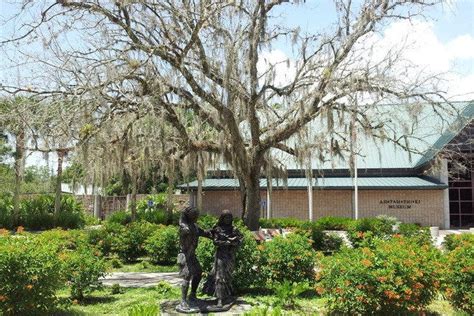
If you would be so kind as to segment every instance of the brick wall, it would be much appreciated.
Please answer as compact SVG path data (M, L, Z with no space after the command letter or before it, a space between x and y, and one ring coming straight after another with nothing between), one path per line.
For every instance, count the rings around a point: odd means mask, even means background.
M443 190L359 190L359 211L360 217L373 217L379 215L387 215L394 216L404 222L419 223L425 226L443 226ZM324 216L335 216L352 217L352 190L314 190L313 195L313 213L315 219ZM308 220L308 199L306 190L274 190L271 197L272 217L291 217ZM203 197L203 209L210 214L217 215L224 209L230 209L235 216L240 216L241 212L240 191L205 191ZM261 198L266 201L266 191L261 191Z

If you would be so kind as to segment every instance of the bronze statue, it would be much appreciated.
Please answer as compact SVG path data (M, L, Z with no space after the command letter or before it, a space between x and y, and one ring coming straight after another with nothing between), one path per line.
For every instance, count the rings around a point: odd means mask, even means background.
M231 299L233 294L232 285L232 275L234 268L235 254L243 238L242 234L233 225L233 218L231 213L227 210L223 211L216 225L210 231L205 231L197 226L198 211L192 207L187 207L182 211L179 222L179 235L180 251L178 255L179 276L183 278L183 282L181 288L181 301L176 307L177 311L185 313L204 312L215 312L228 310L235 301ZM200 236L211 238L217 249L215 255L214 265L203 287L203 292L213 296L217 298L217 305L215 300L201 300L197 299L196 294L197 289L201 280L202 271L201 266L196 257L196 250ZM189 284L192 287L188 297Z
M196 291L201 280L202 270L195 253L198 243L199 236L204 236L210 238L210 234L197 226L196 222L199 214L196 208L188 207L182 211L179 222L179 235L180 251L178 255L179 276L183 278L183 281L181 289L181 302L178 308L182 310L189 310L189 303L195 303L196 299ZM191 284L191 291L188 298L187 296L190 282Z
M203 292L217 298L217 308L221 308L223 304L227 304L232 297L233 293L232 282L232 274L234 269L235 255L238 248L242 241L243 237L239 230L233 226L233 217L229 210L224 210L220 216L217 224L209 232L212 237L216 250L214 264L212 269L203 287Z

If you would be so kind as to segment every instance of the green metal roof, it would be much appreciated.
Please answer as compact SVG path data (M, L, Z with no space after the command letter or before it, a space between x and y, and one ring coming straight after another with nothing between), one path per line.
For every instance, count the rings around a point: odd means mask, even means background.
M452 124L451 128L441 135L431 147L417 162L415 166L416 167L420 166L426 163L435 157L437 153L441 150L458 135L461 131L474 117L474 102L470 102L464 109L458 118L457 121Z
M443 104L439 107L429 104L418 104L418 110L414 112L412 106L401 104L395 104L379 105L369 110L371 117L377 117L379 122L383 122L387 130L401 139L406 135L411 149L416 149L417 152L410 152L390 142L377 140L367 136L362 131L358 135L358 143L359 153L357 157L357 165L359 170L370 169L412 169L420 166L428 162L447 144L458 134L461 129L474 118L474 100L465 102L454 102L450 104ZM318 153L314 155L311 164L312 170L324 170L349 169L349 154L345 152L346 157L325 157L328 161L322 162L317 159ZM287 170L304 170L308 166L302 166L295 157L277 149L272 149L270 154ZM310 130L323 135L327 130L327 124L322 118L310 123ZM218 170L227 170L231 168L223 163L214 168ZM338 132L344 134L344 129L347 124L343 122L338 127ZM291 147L294 140L290 139L287 144Z
M358 178L358 188L362 190L377 189L415 189L419 190L428 189L446 189L447 185L436 181L432 179L427 179L419 177L366 177L362 178ZM353 179L350 177L329 177L327 178L313 178L313 188L318 189L353 189ZM239 188L239 182L235 179L223 178L225 179L207 179L203 181L203 189L208 190L231 190ZM309 180L306 178L288 178L286 183L281 179L273 179L272 183L273 189L307 189ZM187 184L183 184L178 187L184 189L188 188L192 190L197 189L198 181L193 181ZM267 186L267 179L260 179L260 188L264 190Z

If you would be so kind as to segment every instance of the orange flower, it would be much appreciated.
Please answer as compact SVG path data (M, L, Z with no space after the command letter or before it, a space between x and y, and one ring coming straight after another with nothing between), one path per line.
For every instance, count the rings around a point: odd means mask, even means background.
M365 267L369 267L372 266L372 262L371 261L367 259L363 259L361 262Z
M7 297L2 295L0 295L0 302L3 302L7 300Z
M316 292L320 295L321 295L325 292L324 288L323 288L320 286L319 286L315 288Z
M363 296L358 296L357 295L356 300L360 302L364 302L365 300Z
M388 279L387 278L383 276L379 276L381 277L377 277L377 279L378 281L383 283L384 282Z
M453 293L453 289L448 287L447 289L446 287L446 295L449 297L451 297Z
M24 231L24 227L22 226L18 226L16 232L18 233L22 233Z
M419 289L424 288L424 285L418 282L416 283L415 283L413 287L416 289Z
M33 286L32 284L28 284L27 286L26 284L26 289L30 290L34 287Z
M404 291L407 295L411 295L412 294L412 290L410 289L405 289L405 291Z
M9 235L9 231L6 229L2 229L4 228L0 229L0 234L1 236L5 236Z
M316 272L315 278L317 281L321 279L321 274L319 271L317 274Z
M336 293L341 294L345 291L344 290L340 288L336 288L335 291Z
M359 238L363 238L364 236L364 232L359 232L361 231L357 232L357 237Z
M372 252L369 248L366 247L362 248L362 250L363 254L367 256L371 256L373 254Z

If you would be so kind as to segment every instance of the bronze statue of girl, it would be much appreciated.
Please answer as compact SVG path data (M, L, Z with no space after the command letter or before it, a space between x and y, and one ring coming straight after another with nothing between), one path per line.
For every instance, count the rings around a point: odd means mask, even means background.
M243 236L238 229L233 226L233 217L230 211L224 210L220 216L218 222L209 232L212 238L213 242L217 249L215 254L214 265L203 287L203 292L217 298L217 308L222 307L223 304L227 304L232 297L233 293L232 282L232 274L234 269L235 257L236 252L243 239Z

